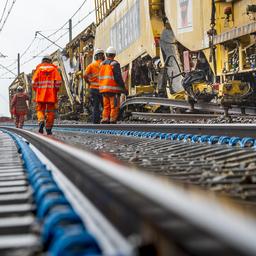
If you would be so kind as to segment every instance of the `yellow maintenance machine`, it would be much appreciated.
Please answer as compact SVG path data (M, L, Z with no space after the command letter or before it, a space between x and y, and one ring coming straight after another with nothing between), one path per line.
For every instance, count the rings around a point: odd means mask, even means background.
M201 101L208 102L212 100L221 103L227 108L234 104L243 107L247 105L255 105L256 47L256 0L95 0L97 24L95 46L105 49L110 45L115 47L118 53L117 58L123 69L123 74L131 95L137 96L149 94L172 99L188 99L192 107L195 102Z
M68 119L81 119L86 118L85 108L88 103L88 99L85 88L85 83L83 77L83 73L87 65L91 63L93 55L94 42L95 34L95 25L94 23L90 25L70 42L66 46L62 52L59 50L52 54L54 62L60 69L62 75L63 83L59 93L59 113L61 118Z

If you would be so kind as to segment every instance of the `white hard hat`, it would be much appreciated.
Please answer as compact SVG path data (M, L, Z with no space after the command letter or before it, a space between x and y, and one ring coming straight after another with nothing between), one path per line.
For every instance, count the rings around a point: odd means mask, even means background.
M116 49L114 47L110 46L106 51L106 54L112 54L116 55Z
M45 55L44 57L43 55L42 61L45 60L47 60L52 61L52 57L49 55Z
M17 91L23 91L23 87L22 86L18 86L17 89Z
M104 50L100 48L97 48L96 50L95 48L94 55L100 54L104 54Z

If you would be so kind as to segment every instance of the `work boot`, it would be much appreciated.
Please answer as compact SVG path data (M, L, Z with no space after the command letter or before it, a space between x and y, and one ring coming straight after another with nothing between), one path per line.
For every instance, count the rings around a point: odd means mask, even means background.
M101 120L101 124L109 124L110 123L109 120Z
M44 133L44 121L41 121L39 124L39 128L38 132L42 134Z
M47 135L52 135L52 128L46 128Z

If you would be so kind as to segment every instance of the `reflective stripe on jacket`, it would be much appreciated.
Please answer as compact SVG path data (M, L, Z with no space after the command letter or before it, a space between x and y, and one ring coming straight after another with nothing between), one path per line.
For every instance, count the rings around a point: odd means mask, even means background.
M114 60L110 60L108 59L102 62L99 74L99 89L100 93L121 93L124 91L123 84L118 84L115 78L115 76L114 72L116 72L115 70L115 66L117 66L118 64L119 70L117 71L121 73L120 67L118 62Z
M36 93L36 97L35 100L36 102L55 103L57 102L57 93L62 83L62 79L57 67L57 66L54 65L49 63L43 63L38 65L32 79L32 83L33 89Z
M98 79L101 64L102 62L101 60L97 60L88 65L85 71L85 75L84 76L85 80L89 83L89 88L92 89L99 89L99 77Z

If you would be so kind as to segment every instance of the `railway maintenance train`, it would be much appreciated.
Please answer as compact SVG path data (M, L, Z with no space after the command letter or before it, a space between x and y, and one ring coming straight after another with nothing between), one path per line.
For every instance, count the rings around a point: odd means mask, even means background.
M60 114L63 118L80 119L86 116L88 101L86 86L82 78L84 69L92 61L93 49L98 48L105 49L112 44L117 50L117 59L121 65L124 80L129 91L129 95L123 104L124 110L135 109L138 105L141 111L170 111L173 102L189 102L188 106L193 112L195 103L212 103L223 108L227 114L229 107L238 106L244 114L246 107L256 106L256 0L95 0L96 24L92 24L68 44L62 52L58 51L52 54L61 71L63 79L63 84L60 95ZM155 105L152 107L140 100L145 96L154 98ZM168 108L162 106L162 99L169 99Z
M117 59L123 68L124 78L129 89L130 95L136 96L143 95L151 95L173 99L187 99L190 103L192 110L195 102L202 101L206 102L213 101L219 102L227 109L233 105L239 105L243 111L245 105L255 105L256 47L256 0L95 0L96 16L97 27L96 31L95 46L104 48L108 45L114 46L118 51Z

